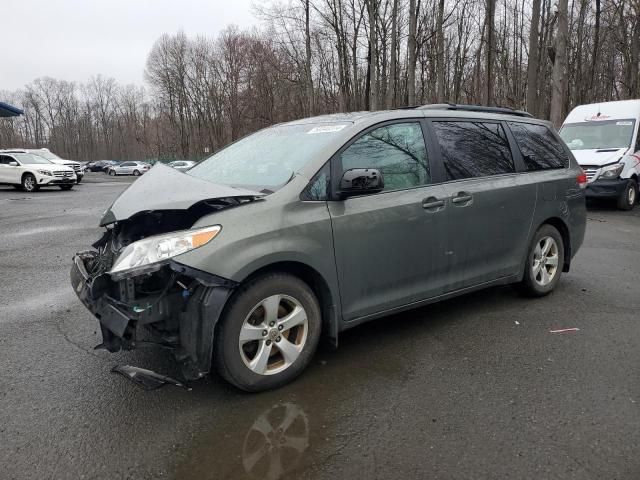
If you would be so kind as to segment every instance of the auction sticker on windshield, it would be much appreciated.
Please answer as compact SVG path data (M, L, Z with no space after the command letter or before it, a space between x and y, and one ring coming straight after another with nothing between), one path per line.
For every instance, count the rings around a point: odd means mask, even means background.
M330 125L328 126L323 126L315 127L309 131L308 130L307 134L328 133L337 132L345 128L347 126L345 125Z

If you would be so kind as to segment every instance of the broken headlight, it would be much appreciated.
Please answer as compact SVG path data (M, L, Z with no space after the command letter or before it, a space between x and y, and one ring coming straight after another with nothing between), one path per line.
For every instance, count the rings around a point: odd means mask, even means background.
M222 230L220 225L198 229L179 231L150 237L134 242L125 247L115 261L112 268L108 273L116 277L125 272L129 274L135 272L139 274L146 273L157 270L161 265L171 258L204 245L213 239Z

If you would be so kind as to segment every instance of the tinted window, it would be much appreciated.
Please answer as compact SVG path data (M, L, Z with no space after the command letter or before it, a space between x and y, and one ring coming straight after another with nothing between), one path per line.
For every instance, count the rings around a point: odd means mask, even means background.
M380 170L384 177L385 190L409 188L426 184L430 181L429 167L422 129L419 123L412 122L394 124L381 127L364 134L344 151L340 156L343 171L355 168L374 168Z
M134 166L135 164L131 162L125 162L119 165L121 167L127 167Z
M330 166L328 161L313 178L301 195L301 200L316 201L328 200L328 191L330 175Z
M565 168L568 164L568 157L566 151L549 129L545 126L512 122L508 124L512 132L522 154L525 165L529 171L561 168Z
M469 121L457 121L451 122L437 121L432 124L440 146L447 181L475 177L480 177L514 172L515 170L509 145L503 127L497 123Z

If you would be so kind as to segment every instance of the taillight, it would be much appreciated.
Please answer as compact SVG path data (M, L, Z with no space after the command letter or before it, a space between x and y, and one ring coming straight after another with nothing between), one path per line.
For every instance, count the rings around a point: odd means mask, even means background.
M578 186L582 189L586 188L588 180L586 174L583 170L577 177L576 179Z

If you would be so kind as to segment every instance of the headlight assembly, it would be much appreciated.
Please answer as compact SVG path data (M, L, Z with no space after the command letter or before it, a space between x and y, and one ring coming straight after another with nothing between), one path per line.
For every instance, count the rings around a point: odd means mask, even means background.
M614 179L618 177L624 168L624 163L618 163L603 167L603 168L599 176L600 179Z
M131 273L142 274L157 270L162 265L171 258L202 246L206 244L218 235L221 229L219 225L204 228L180 231L149 237L130 244L124 248L114 263L109 273L113 277L118 277L125 273Z
M52 176L52 172L45 170L37 170L38 173L45 176Z

